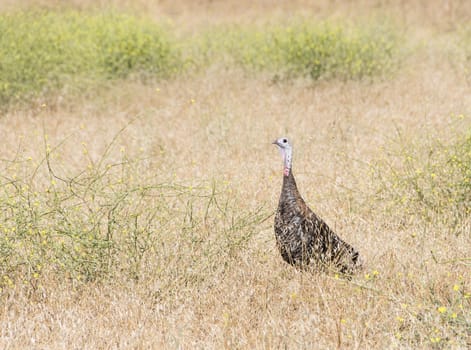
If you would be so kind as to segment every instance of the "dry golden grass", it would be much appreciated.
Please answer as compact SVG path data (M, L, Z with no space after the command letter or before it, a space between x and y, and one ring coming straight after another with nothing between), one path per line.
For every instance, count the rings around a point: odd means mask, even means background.
M224 348L358 348L443 348L464 349L471 346L471 312L470 235L451 236L438 227L428 226L417 219L399 220L382 210L373 199L375 187L368 175L371 161L388 156L387 146L397 138L397 129L407 138L418 138L434 132L443 137L453 137L448 127L453 114L464 114L470 126L471 100L469 81L448 62L437 41L419 57L411 58L394 78L380 82L311 82L303 80L273 84L270 76L248 76L239 70L228 71L214 67L201 74L145 86L131 82L73 100L59 98L48 106L10 112L0 118L1 160L32 158L33 163L44 157L44 133L51 145L57 145L70 134L54 164L65 173L72 173L99 158L114 136L131 121L119 137L109 160L118 162L123 153L149 157L141 171L143 179L152 176L160 182L199 185L215 181L223 184L222 198L230 200L231 211L252 212L262 205L268 220L257 222L247 244L232 252L220 251L216 257L195 259L196 252L179 240L188 239L176 228L163 233L171 241L148 260L139 282L126 278L85 284L64 283L45 272L34 291L20 284L3 291L0 318L0 349L73 349ZM294 142L294 170L302 196L341 236L358 248L366 262L365 271L350 281L312 272L302 273L284 263L275 248L272 223L281 185L281 159L270 141L282 135L288 135ZM246 10L236 3L202 2L189 5L185 1L156 3L139 1L137 7L154 10L162 8L179 23L192 16L193 26L205 25L210 8L214 10L215 21L229 21L228 8L242 18ZM451 18L439 18L442 6L465 8L466 2L448 1L424 5L440 23L424 23L416 2L409 16L418 18L410 32L414 35L434 28L439 31ZM353 5L347 1L335 8L326 1L319 5L324 16L347 13ZM253 19L258 19L271 2L248 8ZM293 7L313 13L316 7L298 0ZM213 238L211 222L200 237ZM451 12L456 16L466 15L466 11ZM119 1L119 5L130 6L131 2ZM171 257L163 263L159 256ZM229 232L236 239L240 232Z

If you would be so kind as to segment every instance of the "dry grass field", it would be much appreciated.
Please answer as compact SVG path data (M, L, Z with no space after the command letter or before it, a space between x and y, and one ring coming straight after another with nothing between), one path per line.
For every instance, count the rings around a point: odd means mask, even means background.
M291 16L361 22L373 16L394 20L405 41L399 70L378 79L274 79L270 72L251 73L239 67L230 68L216 63L199 72L143 83L129 78L68 95L66 89L31 104L6 110L0 117L0 204L2 208L0 254L0 349L278 349L462 349L471 348L471 233L469 181L458 206L435 198L449 189L437 187L454 179L427 183L428 179L446 177L448 162L439 163L456 143L471 133L471 59L459 48L461 28L471 20L471 4L466 1L318 1L209 1L102 1L74 0L68 5L79 9L115 7L130 13L144 13L156 21L167 21L180 37L222 24L279 22ZM281 158L271 142L279 136L289 136L294 144L293 170L304 199L338 234L357 248L366 262L364 271L349 280L337 275L297 270L283 262L275 246L273 222L282 180ZM62 6L59 0L2 1L1 12L37 4L51 8ZM469 142L465 159L471 159Z

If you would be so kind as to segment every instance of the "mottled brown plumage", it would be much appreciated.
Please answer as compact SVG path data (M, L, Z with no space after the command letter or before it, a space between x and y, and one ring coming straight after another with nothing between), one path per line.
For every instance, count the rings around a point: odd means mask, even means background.
M281 138L273 142L280 148L284 162L283 183L274 225L277 246L284 260L292 265L305 266L313 262L320 268L332 268L342 273L351 274L361 267L359 254L352 246L345 242L331 230L327 224L321 219L308 207L299 193L291 167L292 150L291 146L286 138Z

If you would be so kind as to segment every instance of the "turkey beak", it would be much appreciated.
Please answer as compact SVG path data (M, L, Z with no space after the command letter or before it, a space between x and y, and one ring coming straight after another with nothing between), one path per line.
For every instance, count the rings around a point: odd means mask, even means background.
M276 140L272 142L273 143L271 144L278 145L277 140Z

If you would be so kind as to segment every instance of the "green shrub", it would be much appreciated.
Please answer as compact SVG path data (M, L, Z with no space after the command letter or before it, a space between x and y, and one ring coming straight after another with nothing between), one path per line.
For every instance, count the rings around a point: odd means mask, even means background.
M358 78L369 77L384 73L391 68L394 48L394 41L390 34L372 29L365 30L357 28L349 32L344 28L324 25L319 27L303 26L295 31L283 31L276 38L284 59L290 70L300 74L307 74L314 79L325 77Z
M56 164L55 157L62 149L46 144L45 157L39 160L19 159L13 162L0 162L3 169L0 197L0 291L8 291L9 286L19 284L36 289L45 278L78 284L94 281L107 281L113 278L139 280L147 273L162 274L173 279L167 283L195 283L212 271L226 268L219 262L234 259L247 244L260 222L271 214L262 210L242 210L224 184L216 183L204 183L198 186L156 179L154 172L147 174L145 162L137 156L116 150L116 138L109 145L101 158L73 172Z
M126 15L113 13L91 14L70 11L66 12L28 11L0 15L0 104L35 96L39 94L60 88L69 83L78 84L86 80L124 78L132 74L142 73L156 77L167 77L178 67L178 55L163 30L151 22Z
M460 224L464 223L471 215L471 129L462 134L456 130L452 131L453 139L446 139L435 137L423 138L419 141L408 142L401 138L398 150L391 150L390 156L380 161L375 165L374 170L378 186L378 198L391 212L400 213L406 217L417 217L427 222L444 224L457 232L460 232ZM462 114L458 119L465 119Z
M200 52L203 62L225 60L230 64L237 64L256 71L261 70L271 71L278 75L291 76L308 76L315 80L322 78L331 78L354 79L379 75L392 71L397 61L397 38L392 30L384 26L355 27L325 23L319 24L303 22L288 26L272 26L264 29L252 28L221 28L217 30L213 29L195 40Z

